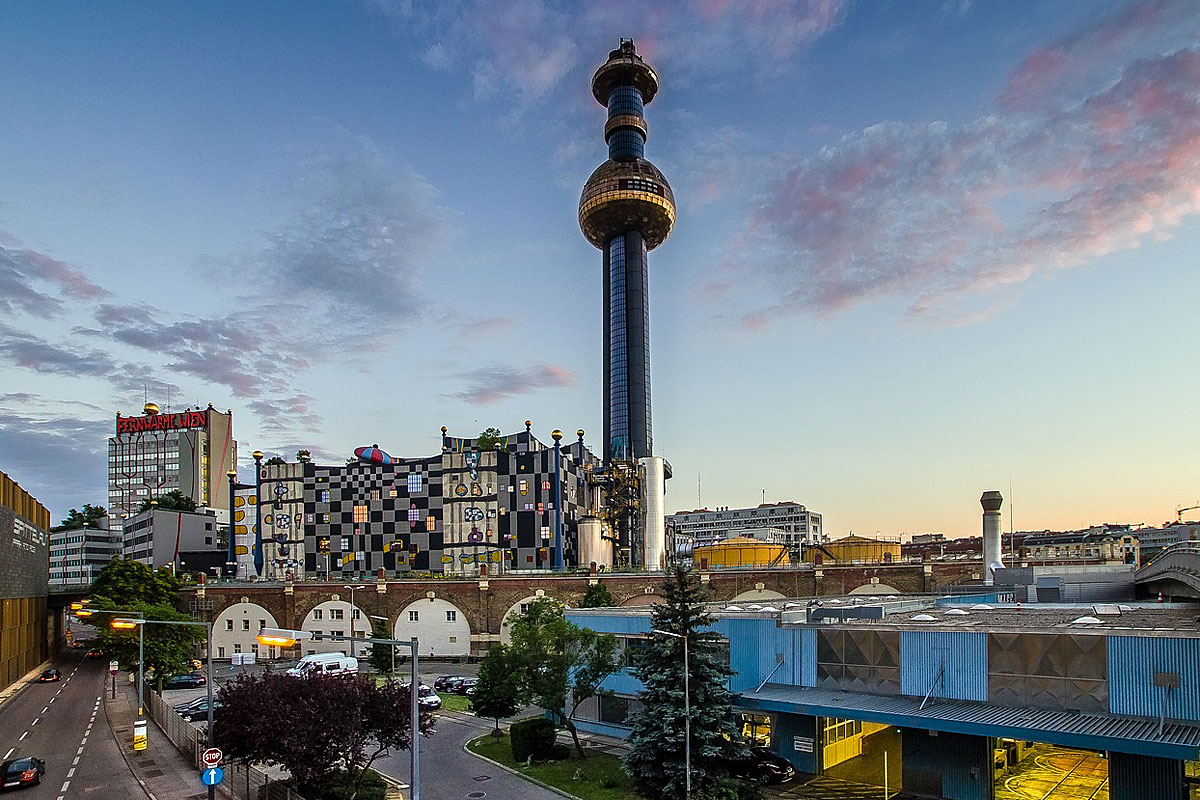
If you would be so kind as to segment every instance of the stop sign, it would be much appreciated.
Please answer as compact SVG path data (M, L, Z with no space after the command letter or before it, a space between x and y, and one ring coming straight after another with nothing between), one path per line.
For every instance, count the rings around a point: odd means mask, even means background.
M206 768L213 768L219 766L223 758L223 754L221 750L215 747L205 749L201 755L201 763Z

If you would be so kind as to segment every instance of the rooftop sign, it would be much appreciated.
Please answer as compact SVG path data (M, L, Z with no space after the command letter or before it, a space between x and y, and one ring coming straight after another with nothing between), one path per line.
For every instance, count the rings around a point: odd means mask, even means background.
M151 432L160 432L172 430L199 428L204 428L208 426L208 414L206 410L177 413L170 413L131 417L123 417L118 413L116 423L116 432L118 436L125 434Z

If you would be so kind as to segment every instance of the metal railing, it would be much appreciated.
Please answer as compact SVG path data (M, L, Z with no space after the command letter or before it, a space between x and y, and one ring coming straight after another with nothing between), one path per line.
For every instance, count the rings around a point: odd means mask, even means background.
M277 778L273 779L268 773L256 767L227 762L223 767L226 778L217 788L224 796L238 800L304 800L301 796ZM205 734L186 721L158 694L149 691L148 709L150 716L176 748L199 770L201 752L207 747Z
M1151 567L1160 566L1164 560L1177 555L1193 555L1200 561L1200 542L1190 540L1173 543L1165 547L1143 563L1138 571L1139 577L1146 575Z

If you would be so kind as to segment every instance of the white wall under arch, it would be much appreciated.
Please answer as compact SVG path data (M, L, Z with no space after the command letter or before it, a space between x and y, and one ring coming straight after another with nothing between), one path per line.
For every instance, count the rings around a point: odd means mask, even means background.
M848 592L849 595L884 595L901 594L900 590L886 584L878 583L880 584L864 584L853 589Z
M506 645L511 644L511 622L517 617L523 614L527 609L529 604L541 599L555 599L543 594L530 595L519 600L512 604L502 617L500 637L501 644Z
M742 592L731 599L729 602L739 602L782 599L786 596L776 591L763 589L764 590L755 589Z
M260 646L256 638L260 629L278 627L276 620L265 607L251 602L238 602L223 610L213 623L213 659L218 660L230 660L234 653L255 653L264 659L277 657L278 649Z
M419 655L424 656L468 656L471 648L471 632L470 625L463 610L446 600L434 597L415 600L401 611L394 626L394 638L402 640L418 637ZM411 619L415 614L417 619Z
M325 600L308 612L301 626L301 630L316 632L319 631L324 634L339 633L343 635L369 636L371 631L370 618L361 608L354 608L348 600ZM351 653L351 643L356 645L355 650L358 657L364 657L369 646L345 641L315 641L310 640L301 642L301 656L317 653ZM337 611L341 611L341 619L333 618Z

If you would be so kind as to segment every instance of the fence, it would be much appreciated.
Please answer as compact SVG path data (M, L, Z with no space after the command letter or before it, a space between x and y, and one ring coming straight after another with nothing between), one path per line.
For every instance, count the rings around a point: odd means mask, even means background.
M225 780L217 787L220 793L235 800L304 800L301 796L284 784L257 767L229 763L223 766L226 775ZM186 721L159 695L148 691L150 716L176 748L199 770L201 752L207 747L207 736Z

